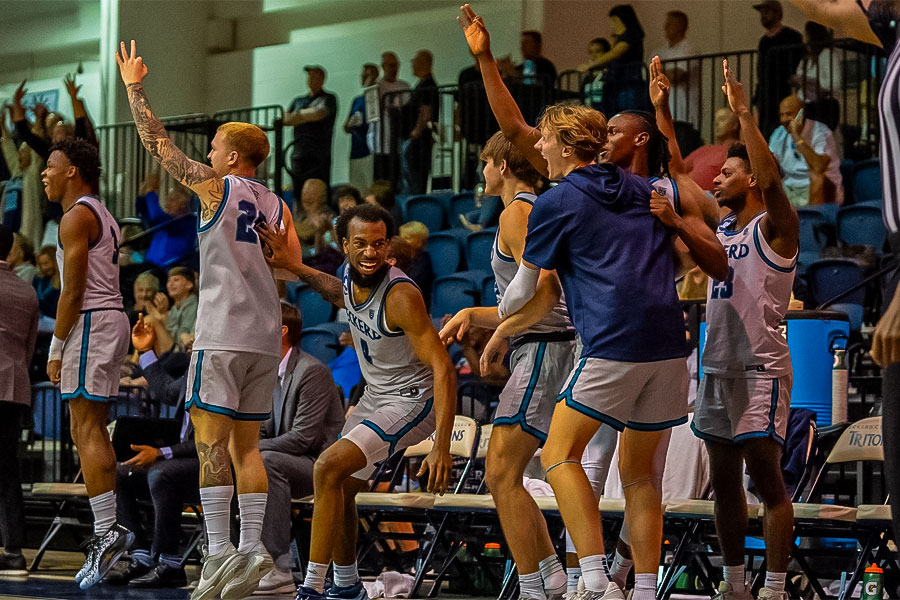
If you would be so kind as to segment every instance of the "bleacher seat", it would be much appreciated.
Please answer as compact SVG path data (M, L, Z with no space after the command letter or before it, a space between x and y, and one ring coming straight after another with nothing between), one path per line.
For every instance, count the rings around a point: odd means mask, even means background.
M483 280L486 274L484 271L463 271L435 279L432 294L432 317L439 318L446 314L456 314L459 310L477 305L480 299Z
M409 198L405 203L405 209L403 212L404 222L417 221L421 222L428 228L429 232L436 232L444 229L445 219L445 211L443 205L440 200L428 195L417 195Z
M817 304L821 304L853 287L863 281L863 274L861 266L856 261L846 258L828 258L816 261L809 265L807 272L807 278L810 290ZM845 312L849 317L851 331L859 331L862 323L865 294L865 288L862 287L828 307L832 310Z
M441 232L436 232L429 235L427 245L427 251L430 256L433 269L436 277L447 275L457 272L459 269L462 257L461 247L458 235L446 231Z
M450 209L451 205L451 201L455 194L455 193L452 189L448 189L436 190L433 189L430 194L433 197L439 200L445 209L445 213L449 214Z
M339 345L338 336L332 328L323 325L316 327L304 327L302 332L301 341L301 349L326 364L328 364L337 357L338 351L337 345Z
M491 270L490 260L491 248L493 244L496 233L496 228L489 228L476 232L468 233L466 240L466 260L468 269L472 270L475 269L489 271Z
M494 277L492 275L485 278L482 283L482 288L480 305L485 306L497 306L497 291Z
M847 244L872 246L880 254L886 238L886 232L880 207L867 203L843 207L838 211L837 222L837 228L838 240Z
M460 214L466 214L477 209L474 192L468 191L456 194L451 199L448 213L450 221L452 227L458 226L460 222L459 217Z
M827 217L822 211L812 207L802 207L797 209L800 226L799 253L798 262L804 268L819 258L821 250L825 247L825 240L822 234L823 227L827 225Z
M856 164L854 168L853 179L853 199L854 203L858 203L882 198L881 177L881 168L879 159L870 159Z
M316 326L330 321L333 310L333 305L325 300L315 291L307 285L297 286L295 299L291 302L300 310L303 322L304 328Z

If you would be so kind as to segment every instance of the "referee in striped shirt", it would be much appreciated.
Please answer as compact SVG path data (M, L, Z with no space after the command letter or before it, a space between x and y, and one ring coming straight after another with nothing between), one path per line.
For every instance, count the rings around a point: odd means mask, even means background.
M889 232L892 251L895 257L900 257L900 46L897 39L900 34L900 0L790 0L812 20L833 28L840 37L849 37L881 47L889 58L878 100L880 125L880 156L881 160L884 220ZM871 351L872 358L884 369L882 422L884 446L885 474L891 501L894 529L900 536L900 294L898 289L875 329Z

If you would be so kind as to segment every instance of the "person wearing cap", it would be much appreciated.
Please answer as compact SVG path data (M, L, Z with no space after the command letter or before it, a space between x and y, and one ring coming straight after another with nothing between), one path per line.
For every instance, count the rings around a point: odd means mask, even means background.
M326 185L330 184L332 140L337 109L337 99L335 95L323 89L326 76L325 69L319 65L308 65L304 67L307 75L308 94L294 99L284 117L284 125L294 127L294 146L292 150L292 163L291 167L294 193L299 194L305 181L313 178L325 181Z
M767 139L779 125L779 102L792 93L790 79L803 57L804 53L803 38L801 33L782 24L783 10L779 0L766 0L752 6L760 13L760 21L766 32L760 39L758 48L757 79L756 95L754 100L758 110L758 123L763 134Z

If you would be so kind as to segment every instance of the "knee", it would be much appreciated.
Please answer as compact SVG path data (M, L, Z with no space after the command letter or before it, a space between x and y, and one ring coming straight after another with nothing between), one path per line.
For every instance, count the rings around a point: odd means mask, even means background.
M546 470L564 461L571 460L580 461L581 456L573 456L573 452L570 444L565 440L561 440L557 439L549 439L543 448L541 454L541 461L542 467Z
M313 470L314 486L316 491L327 488L341 488L347 477L345 472L346 468L338 454L326 451L315 461Z
M502 490L507 490L517 485L522 485L522 474L513 469L508 458L503 451L488 455L485 466L485 480L490 491L493 495Z

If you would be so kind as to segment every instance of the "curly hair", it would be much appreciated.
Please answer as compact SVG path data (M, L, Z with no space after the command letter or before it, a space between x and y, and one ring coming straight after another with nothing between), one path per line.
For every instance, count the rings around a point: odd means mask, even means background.
M69 138L55 143L50 147L50 152L58 151L67 157L72 166L76 167L83 182L88 185L95 194L99 192L99 182L101 171L101 165L98 148L94 145L82 138Z
M347 210L339 216L336 225L336 231L339 241L342 241L348 237L349 225L353 218L358 218L362 221L368 223L373 223L384 222L386 229L386 236L389 240L394 234L394 221L391 215L384 209L379 206L371 204L361 204Z
M546 128L552 131L563 145L573 148L576 157L581 160L588 161L595 160L605 145L607 137L607 120L603 113L585 106L557 103L546 108L537 126L542 130Z

